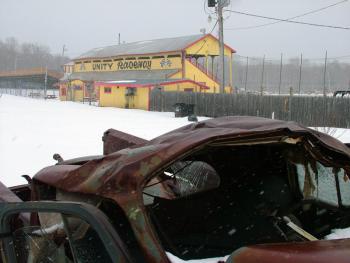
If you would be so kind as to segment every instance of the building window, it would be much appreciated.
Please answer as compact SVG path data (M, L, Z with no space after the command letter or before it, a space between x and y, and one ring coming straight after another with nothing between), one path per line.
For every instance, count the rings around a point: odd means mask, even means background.
M110 94L111 92L111 87L104 87L104 93Z
M164 56L154 56L151 58L155 59L164 58Z
M150 59L150 57L138 57L139 60L146 60Z
M124 59L126 60L136 60L136 57L128 57L126 58Z
M134 87L127 87L125 95L128 96L135 96L136 94L136 88Z
M74 88L74 90L82 90L82 86L75 85Z

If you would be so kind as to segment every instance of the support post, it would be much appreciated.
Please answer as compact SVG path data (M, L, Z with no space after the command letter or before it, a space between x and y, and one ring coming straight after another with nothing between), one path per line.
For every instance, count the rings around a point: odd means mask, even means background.
M220 93L224 93L225 83L225 66L224 49L224 45L223 26L223 14L222 14L225 1L226 0L218 0L217 11L218 16L219 34L219 58L220 78Z
M280 65L279 78L278 92L279 96L281 94L281 90L282 76L283 59L283 53L281 53L280 61Z
M232 63L233 58L232 53L231 53L229 65L229 82L231 89L231 93L233 90L233 83L232 68L233 66L232 65L233 61Z
M245 94L247 91L247 86L248 72L249 61L249 57L247 55L246 60L246 64L245 79L245 84L244 88L245 90Z
M264 54L262 65L262 70L261 79L260 92L261 97L263 94L263 88L264 76L265 60L265 56Z
M323 85L324 83L323 88L323 95L325 98L326 94L326 79L327 63L327 52L326 50L325 57L324 70L324 72Z
M300 96L301 92L301 84L302 74L302 70L303 58L302 53L300 59L299 75L298 89L298 93Z
M45 74L45 81L44 85L45 83L44 88L44 98L47 99L47 78L48 78L47 74L48 76L47 67L46 65Z

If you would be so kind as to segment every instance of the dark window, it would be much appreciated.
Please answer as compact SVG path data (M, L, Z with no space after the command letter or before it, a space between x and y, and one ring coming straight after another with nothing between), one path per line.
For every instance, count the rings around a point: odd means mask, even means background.
M111 93L111 88L109 87L104 87L104 93Z
M170 58L181 57L181 55L177 54L173 54L175 55L169 55L166 57Z
M146 60L151 58L149 57L138 57L138 59L142 60Z
M155 59L164 58L164 56L154 56L151 58Z

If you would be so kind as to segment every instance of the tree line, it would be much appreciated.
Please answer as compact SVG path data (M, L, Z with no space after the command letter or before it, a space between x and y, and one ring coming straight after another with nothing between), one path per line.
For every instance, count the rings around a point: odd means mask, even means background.
M11 37L4 40L0 40L0 71L10 71L14 70L34 68L39 67L46 67L51 70L63 71L62 65L70 61L68 57L57 54L52 54L47 46L35 43L29 43L25 42L21 43L15 38Z

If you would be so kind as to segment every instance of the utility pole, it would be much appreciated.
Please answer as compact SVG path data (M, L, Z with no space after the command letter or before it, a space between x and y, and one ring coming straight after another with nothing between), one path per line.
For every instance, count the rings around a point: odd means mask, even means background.
M220 93L224 93L225 83L225 65L224 46L223 25L223 8L228 6L230 4L230 0L208 0L208 7L216 7L216 11L218 18L219 32L219 61L218 66L220 69L219 77L220 81Z
M299 95L301 94L301 86L302 74L302 70L303 58L302 53L300 59L299 75L298 91Z
M47 76L48 78L47 74L48 76L47 67L46 65L45 77L45 81L44 85L45 83L44 88L44 97L46 101L47 98Z
M245 85L244 90L245 88L245 93L247 93L247 84L248 74L249 62L249 58L247 55L246 60L246 64L245 79Z
M225 0L218 0L217 11L218 16L219 34L219 55L220 81L220 93L224 93L225 83L225 66L224 49L224 45L223 26L223 15L222 13L224 5Z
M64 57L65 51L67 51L66 47L67 46L63 45L62 50L62 57Z
M262 71L261 78L260 93L261 97L263 94L264 86L263 88L264 78L265 60L265 55L264 55L262 63Z
M121 33L118 33L118 44L119 46L121 42L120 39L121 41L120 34Z
M281 92L282 76L283 58L283 53L281 53L280 61L280 65L279 78L278 93L280 96Z
M326 80L327 64L327 52L326 50L325 56L324 71L324 76L323 83L324 81L323 85L324 83L323 91L323 95L325 98L326 94Z

